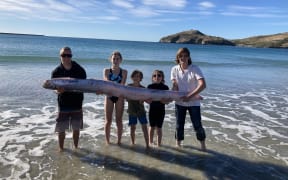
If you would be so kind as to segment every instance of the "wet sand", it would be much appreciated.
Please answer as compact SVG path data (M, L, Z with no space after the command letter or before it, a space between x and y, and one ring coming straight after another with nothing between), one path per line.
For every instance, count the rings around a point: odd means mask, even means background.
M238 149L237 144L228 144L219 142L215 143L216 141L207 129L207 151L204 152L199 149L200 145L197 141L193 130L189 129L185 129L185 138L183 147L179 148L175 147L174 132L174 124L169 122L164 124L163 141L163 146L159 147L153 147L146 151L143 135L139 123L137 127L136 140L136 146L130 146L130 139L129 130L127 126L123 136L122 146L116 145L116 137L112 136L111 141L112 145L105 145L104 140L104 134L99 134L95 139L87 135L81 135L80 142L80 148L77 150L73 150L71 134L68 134L65 144L66 148L62 153L57 152L57 141L51 142L46 148L47 153L42 162L48 165L47 169L53 169L52 179L167 179L242 179L287 179L288 170L287 166L283 165L269 157L263 159L256 156L253 150L245 149ZM116 134L115 129L112 127L112 134ZM45 171L45 165L42 170Z

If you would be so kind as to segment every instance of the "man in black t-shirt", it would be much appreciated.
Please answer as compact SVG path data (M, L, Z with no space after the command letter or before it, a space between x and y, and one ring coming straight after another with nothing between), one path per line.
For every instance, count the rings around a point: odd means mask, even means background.
M65 150L64 149L65 131L72 128L73 132L73 140L75 149L79 148L78 147L78 143L80 134L80 129L83 129L83 118L82 105L84 97L83 92L69 92L62 88L55 90L58 95L58 115L56 119L56 126L54 131L58 133L59 149L61 151ZM63 47L60 51L60 58L61 62L59 66L58 66L52 71L51 78L56 78L65 77L81 79L86 79L86 71L79 64L72 60L72 50L68 47Z

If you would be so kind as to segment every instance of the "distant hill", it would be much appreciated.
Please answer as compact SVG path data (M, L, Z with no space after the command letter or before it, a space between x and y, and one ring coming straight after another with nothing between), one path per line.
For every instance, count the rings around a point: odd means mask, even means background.
M170 35L161 38L159 42L164 43L175 43L192 44L213 45L219 45L240 46L247 47L268 48L288 48L288 32L270 35L255 36L242 39L240 39L228 40L221 37L211 36L204 34L201 32L197 30L187 30L189 31L185 31Z
M252 47L267 48L288 48L288 32L284 33L282 33L270 35L257 36L249 37L248 38L232 40L232 42L236 44L238 46Z
M171 35L164 37L160 39L160 42L165 43L174 43L193 44L200 44L207 45L211 44L216 45L234 45L234 43L230 41L220 37L218 37L206 35L201 32L197 30L187 30L189 31L185 31Z

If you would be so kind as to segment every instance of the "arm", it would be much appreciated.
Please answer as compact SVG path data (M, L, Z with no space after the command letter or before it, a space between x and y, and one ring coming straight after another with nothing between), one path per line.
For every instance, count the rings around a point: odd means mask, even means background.
M171 90L175 91L179 91L177 79L177 73L175 69L175 65L171 70L170 75L172 83L172 87Z
M103 72L103 80L108 81L109 81L109 76L108 78L109 74L109 69L104 69Z
M108 78L109 74L109 69L106 69L106 67L103 71L103 80L108 81L109 81L109 76ZM99 90L100 91L96 91L96 95L104 94L103 93L103 92Z
M122 70L122 79L120 84L123 85L127 84L126 83L127 75L127 70L123 69ZM123 98L123 99L125 98L121 95L120 97L119 95L119 98Z
M127 70L123 69L122 72L122 79L121 84L124 85L125 85L127 77Z
M175 80L177 79L173 79L172 82L172 90L174 91L178 91L179 90L177 81Z
M166 98L161 99L161 101L159 101L163 104L168 104L173 101L170 97ZM178 85L176 80L174 78L172 81L172 91L174 86L174 88L177 92L178 90ZM162 90L169 90L169 87L165 85L164 87L166 87Z
M202 79L198 79L198 83L197 87L186 96L183 98L183 101L189 101L189 99L196 95L197 95L201 92L206 88L206 82L204 78L200 78Z
M144 102L148 103L146 104L151 104L152 102L152 100L150 99L146 99Z
M51 74L51 79L56 78L62 77L61 72L60 74L59 68L57 68L53 70ZM65 91L65 89L63 88L56 88L58 89L54 90L55 93L59 95L60 94L64 93Z
M167 98L163 99L160 101L162 104L168 104L173 101L173 100L169 98L165 99Z

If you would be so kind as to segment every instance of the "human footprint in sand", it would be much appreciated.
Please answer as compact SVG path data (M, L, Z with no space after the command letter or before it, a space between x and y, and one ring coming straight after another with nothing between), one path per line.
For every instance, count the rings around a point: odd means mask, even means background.
M203 75L199 67L193 64L190 56L190 52L188 48L181 48L177 51L176 58L176 65L171 70L172 90L189 92L186 96L182 98L182 100L175 102L176 127L175 137L176 139L176 146L181 146L181 143L184 139L184 129L186 114L187 110L188 110L194 129L196 132L197 140L199 140L201 144L201 148L204 152L206 150L206 146L205 142L206 136L205 131L202 125L201 121L200 100L193 101L189 100L192 97L197 95L201 92L206 88L206 83Z

